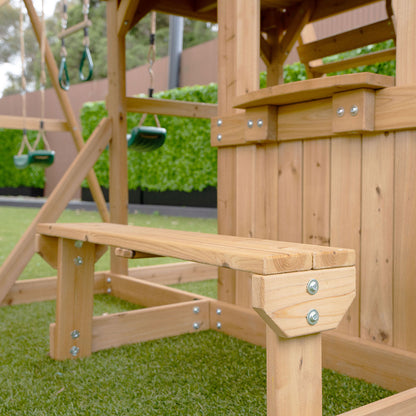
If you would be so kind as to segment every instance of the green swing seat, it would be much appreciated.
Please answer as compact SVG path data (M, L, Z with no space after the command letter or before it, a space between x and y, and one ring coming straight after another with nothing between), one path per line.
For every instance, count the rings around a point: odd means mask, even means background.
M31 165L42 167L47 167L53 164L55 152L47 150L37 150L35 151L31 151L27 154L19 155L15 155L13 158L15 167L18 169L23 169Z
M128 148L129 146L134 150L140 152L147 152L155 150L162 146L164 144L166 137L166 130L165 128L150 126L140 126L132 129L131 134L127 135Z

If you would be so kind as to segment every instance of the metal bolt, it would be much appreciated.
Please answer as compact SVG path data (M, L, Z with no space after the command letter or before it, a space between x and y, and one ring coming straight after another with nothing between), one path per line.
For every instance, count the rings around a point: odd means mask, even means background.
M83 244L83 242L79 240L77 240L76 242L75 240L74 246L77 248L82 248Z
M221 322L217 322L216 326L218 330L220 330L222 326Z
M112 289L111 288L107 288L107 293L111 293L112 291Z
M112 279L111 281L111 277L107 277L106 281L107 283L111 283Z
M80 332L77 330L73 330L71 333L71 337L72 339L76 339L80 337Z
M345 112L345 109L343 107L339 107L336 112L338 117L340 117L344 116Z
M260 127L264 126L263 125L263 120L259 119L257 122L257 126Z
M196 315L197 314L200 312L200 308L197 306L196 305L193 309L193 311Z
M350 114L353 116L357 116L359 109L357 105L352 105L350 109Z
M248 120L247 124L249 128L252 128L254 124L252 120Z
M126 19L124 22L125 27L126 26L128 25L128 21Z
M218 315L221 315L222 311L219 307L216 311L217 316Z
M219 128L222 124L222 121L223 120L219 119L217 121L217 125Z
M217 140L220 141L222 140L222 135L220 134L217 135Z
M315 309L313 309L309 311L306 317L308 324L312 326L313 325L317 324L319 320L319 312Z
M70 352L71 355L75 357L76 356L77 356L80 350L80 348L76 346L72 346L74 347L71 347Z
M83 258L80 256L76 256L78 257L74 258L74 264L78 266L82 265L83 263Z
M194 322L193 327L196 331L197 330L200 328L200 324L198 322Z
M307 288L306 289L307 291L310 295L314 295L318 292L319 288L319 282L315 279L311 279L307 284Z

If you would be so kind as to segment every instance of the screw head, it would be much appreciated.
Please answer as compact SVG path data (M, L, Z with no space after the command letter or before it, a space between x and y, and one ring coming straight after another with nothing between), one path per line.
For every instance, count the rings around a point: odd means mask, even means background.
M216 329L221 329L222 325L221 322L217 322L216 327L218 328Z
M319 312L315 309L313 309L309 311L306 317L308 324L312 326L318 323L319 319Z
M107 283L111 283L112 279L111 281L111 277L107 277L106 281Z
M80 337L80 332L77 330L73 330L71 333L71 337L72 339L76 339Z
M263 125L263 120L259 119L257 122L257 126L260 127L264 126Z
M222 140L222 135L220 134L217 135L217 140L220 141Z
M201 311L200 310L199 306L195 306L193 309L193 311L196 315L197 314Z
M107 288L107 293L111 293L112 291L112 289L111 288Z
M315 279L311 279L307 284L307 288L306 289L307 291L310 295L314 295L318 292L319 288L319 282Z
M359 111L359 110L358 106L354 104L354 105L351 106L350 110L350 114L353 116L357 116L357 115Z
M82 248L83 244L83 241L77 240L76 242L75 240L74 246L77 248Z
M196 331L197 330L200 328L200 324L198 322L194 322L193 327Z
M80 256L76 256L78 257L74 258L74 264L77 266L79 266L83 264L83 258Z
M222 311L219 307L216 311L217 316L218 315L221 315Z
M217 125L219 128L222 124L222 121L223 120L219 119L217 121Z
M76 356L77 356L80 350L80 348L76 346L72 346L70 350L70 354L75 357Z
M345 111L344 107L339 107L336 112L338 117L343 117L345 113Z
M247 124L249 128L252 128L254 124L252 120L248 120Z

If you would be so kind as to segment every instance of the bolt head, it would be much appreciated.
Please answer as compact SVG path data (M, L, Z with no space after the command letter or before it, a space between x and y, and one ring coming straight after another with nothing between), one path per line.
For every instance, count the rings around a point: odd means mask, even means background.
M107 277L106 281L107 283L111 283L112 279L111 281L111 277Z
M223 120L219 119L217 121L217 125L219 128L222 124L222 121Z
M200 324L198 322L194 322L193 327L196 331L197 330L200 328Z
M80 348L76 346L73 346L72 348L71 346L70 353L73 357L76 357L78 354L80 350Z
M352 105L350 109L350 114L353 116L357 116L357 115L359 111L359 109L357 105Z
M345 113L345 111L344 107L339 107L336 112L338 117L343 117Z
M264 126L263 125L263 120L259 119L257 122L257 126L260 127Z
M74 246L77 248L82 248L83 244L83 242L79 240L77 240L76 242L75 240Z
M319 282L315 279L311 279L307 284L307 288L306 289L307 291L310 295L314 295L318 292L319 288Z
M220 134L217 135L217 140L220 141L222 140L222 135Z
M80 332L77 330L73 330L71 333L71 337L72 339L76 339L80 337Z
M74 264L77 266L79 266L83 264L83 258L80 256L76 256L78 257L74 258Z
M313 325L317 324L319 320L319 312L315 309L313 309L309 311L306 317L308 324L312 326Z
M216 311L217 316L218 315L221 315L222 311L219 307Z
M221 329L222 325L221 322L217 322L216 327L218 328L216 329Z
M252 128L254 124L252 120L248 120L247 124L249 128Z
M196 315L197 314L200 312L200 308L197 306L196 305L193 309L193 311Z
M111 288L107 288L107 293L111 293L112 291L112 289Z

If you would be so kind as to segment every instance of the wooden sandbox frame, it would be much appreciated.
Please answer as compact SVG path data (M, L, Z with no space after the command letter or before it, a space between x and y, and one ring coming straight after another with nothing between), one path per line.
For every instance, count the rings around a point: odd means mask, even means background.
M411 0L395 0L392 4L393 14L383 26L395 25L397 67L396 80L372 74L358 74L310 80L281 86L284 58L308 23L373 1L367 0L340 2L329 0L194 0L171 2L167 0L108 0L107 5L109 94L107 101L109 117L101 122L74 162L33 223L0 270L0 299L7 304L54 298L59 287L55 278L16 283L20 272L37 248L47 260L56 266L65 262L69 269L77 267L71 254L63 256L58 248L66 240L87 241L83 238L52 234L41 223L55 221L66 206L68 198L86 175L109 142L110 150L110 223L127 224L127 199L126 111L142 111L213 118L211 143L218 147L218 218L220 234L265 238L271 243L279 240L353 248L357 253L357 297L337 331L322 334L322 365L403 393L345 414L352 415L413 415L416 410L416 335L413 310L415 262L412 253L416 240L416 197L411 191L416 174L413 162L416 158L415 77L412 65L416 60L416 48L412 47L416 24L416 4ZM214 106L139 100L125 96L125 33L153 8L164 12L219 22L218 117ZM149 284L148 296L161 304L170 303L169 299L196 297L206 310L211 310L208 327L262 345L266 345L265 325L249 307L259 299L252 298L250 270L236 267L218 269L218 302ZM93 292L104 293L111 289L113 294L132 301L127 283L137 285L131 274L164 273L174 280L200 274L212 276L212 268L191 263L153 268L149 273L144 270L128 271L127 257L136 256L134 248L119 239L112 250L110 272L95 274ZM295 387L286 390L269 379L268 415L320 415L319 399L312 404L293 398L299 390L317 388L294 378ZM65 94L56 86L69 128L76 141L80 139L78 127ZM284 358L276 347L285 337L270 337L268 342L269 370ZM268 89L258 90L259 55L268 67ZM325 41L311 41L298 50L310 59L317 57L311 52L325 46ZM92 259L91 246L89 268L103 251L103 243L91 237L82 247L97 245ZM374 30L363 30L343 37L350 40L352 49L356 37L363 36L374 40ZM40 33L38 20L30 0L25 0L38 39ZM57 82L57 71L47 47L46 59L53 82ZM97 198L103 219L109 220L98 189ZM153 246L137 251L157 255L173 254L155 250ZM220 302L221 326L211 313ZM105 337L102 346L113 346L111 337ZM301 347L293 355L307 360ZM199 257L192 260L223 266ZM296 401L297 407L279 407ZM343 265L334 262L335 269L341 270ZM224 244L216 240L216 251ZM89 235L85 226L80 235ZM36 229L43 235L35 239ZM312 65L307 69L314 74Z

